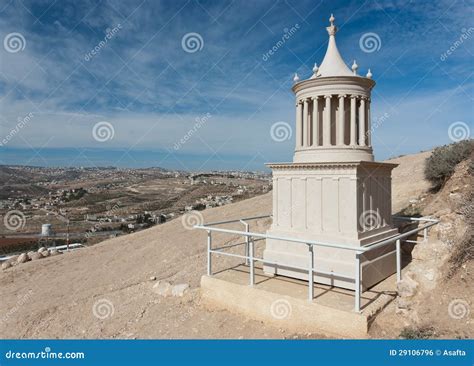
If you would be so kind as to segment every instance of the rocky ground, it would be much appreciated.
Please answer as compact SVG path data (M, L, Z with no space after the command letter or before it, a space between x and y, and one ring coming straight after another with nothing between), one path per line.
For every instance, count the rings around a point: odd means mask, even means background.
M129 235L111 239L97 245L61 255L43 256L0 271L0 338L265 338L324 337L324 334L299 335L291 334L275 326L258 322L224 311L210 311L200 305L199 280L206 270L206 233L189 228L202 219L197 215L185 216L156 227ZM472 304L472 271L472 262L468 262L447 281L443 277L449 266L447 262L455 231L461 233L462 219L457 220L450 216L456 209L452 208L442 215L434 209L447 207L445 202L426 192L427 185L418 166L424 160L415 155L413 159L402 157L402 168L394 170L394 207L404 207L408 204L423 203L422 211L433 209L432 213L444 217L448 225L432 231L429 244L437 248L419 247L414 253L414 261L403 271L406 276L405 288L401 288L404 299L391 303L376 320L371 331L371 337L395 338L408 326L422 327L430 323L440 337L472 336L472 314L462 314L462 303L449 306L454 299L466 301L468 312ZM205 222L267 214L271 213L271 193L229 205L202 211ZM419 184L424 186L401 194L396 184L398 179L404 182L409 178L413 186ZM271 224L267 218L253 224L252 231L263 232ZM222 257L216 264L216 270L233 265L232 259ZM228 238L222 235L215 235L214 243L229 243ZM448 309L464 316L456 320L451 317ZM451 187L454 192L465 192L463 184L457 191ZM406 175L404 179L398 178L397 171ZM458 182L463 182L464 176L461 171ZM406 168L405 164L413 164L412 169ZM428 259L434 251L437 256ZM449 199L450 192L444 192Z

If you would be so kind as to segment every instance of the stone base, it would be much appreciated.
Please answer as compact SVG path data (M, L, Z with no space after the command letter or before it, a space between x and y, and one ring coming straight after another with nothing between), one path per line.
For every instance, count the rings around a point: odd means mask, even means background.
M363 310L360 314L353 311L354 299L352 292L344 290L334 290L321 285L315 288L315 299L311 302L307 300L307 285L296 280L290 280L279 277L266 277L260 271L256 269L256 284L252 287L248 286L248 275L242 267L237 271L224 271L215 276L202 276L201 284L202 303L207 307L227 310L296 333L309 333L339 338L366 338L369 327L377 313L391 301L392 297L379 291L366 292L362 299Z

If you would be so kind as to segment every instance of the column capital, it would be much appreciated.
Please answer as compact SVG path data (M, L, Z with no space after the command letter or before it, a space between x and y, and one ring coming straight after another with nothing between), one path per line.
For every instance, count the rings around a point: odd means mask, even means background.
M327 99L332 97L332 95L324 95L324 99L325 97Z
M339 94L338 97L341 98L345 98L348 96L345 94Z
M315 96L310 98L312 99L310 100L313 100L314 101L319 99L319 96Z
M360 96L360 99L365 101L369 98L365 96Z
M350 97L351 99L355 99L359 97L358 95L351 94Z

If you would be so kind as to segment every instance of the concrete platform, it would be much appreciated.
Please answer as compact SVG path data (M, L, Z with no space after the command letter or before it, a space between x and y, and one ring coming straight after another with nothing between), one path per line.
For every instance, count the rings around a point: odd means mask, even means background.
M248 286L249 282L249 270L247 266L242 265L218 273L211 276L203 276L201 280L201 287L203 303L207 306L213 308L219 308L242 314L258 321L270 322L277 326L297 333L310 332L337 338L366 338L369 327L377 313L395 298L395 277L391 277L362 294L361 300L362 312L358 313L354 312L354 291L318 284L314 284L314 301L308 302L308 282L288 277L266 275L261 268L256 268L255 275L255 283L253 287Z

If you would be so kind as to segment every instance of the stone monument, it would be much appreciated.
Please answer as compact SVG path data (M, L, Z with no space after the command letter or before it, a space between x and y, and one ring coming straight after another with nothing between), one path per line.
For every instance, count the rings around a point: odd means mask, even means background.
M370 69L365 77L357 75L358 67L355 60L350 70L343 60L337 48L335 37L337 30L332 14L327 29L329 36L327 51L320 67L315 64L312 77L301 81L295 74L293 90L296 96L296 146L292 163L272 163L267 165L273 170L273 223L267 233L271 235L355 246L366 246L399 233L392 225L391 210L391 171L396 165L374 161L371 140L370 98L372 89L375 85ZM355 252L325 247L314 247L314 265L316 282L354 290ZM288 268L284 264L308 268L308 247L301 244L267 238L264 259L278 264L265 264L265 273L307 279L307 271ZM396 272L395 246L386 246L361 256L361 280L364 290Z

